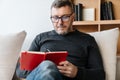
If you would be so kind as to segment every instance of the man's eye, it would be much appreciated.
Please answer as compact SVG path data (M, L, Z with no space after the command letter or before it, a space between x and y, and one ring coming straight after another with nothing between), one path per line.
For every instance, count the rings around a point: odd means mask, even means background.
M68 17L70 16L64 16L61 18L66 19L70 18Z
M54 19L58 19L58 17L51 17Z

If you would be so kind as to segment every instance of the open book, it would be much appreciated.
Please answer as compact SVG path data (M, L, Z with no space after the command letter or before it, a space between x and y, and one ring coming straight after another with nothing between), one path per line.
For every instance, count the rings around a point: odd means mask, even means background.
M23 51L21 52L20 63L20 69L23 70L27 70L31 71L32 70L39 65L42 61L47 60L51 60L52 61L57 65L60 63L58 62L65 61L68 54L68 52L67 51L63 51L49 52L42 52L28 51Z

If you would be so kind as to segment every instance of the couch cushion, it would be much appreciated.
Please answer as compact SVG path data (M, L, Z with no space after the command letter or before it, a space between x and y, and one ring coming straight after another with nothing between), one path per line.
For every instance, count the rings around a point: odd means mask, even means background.
M22 32L7 34L9 35L0 35L0 79L3 80L12 80L13 75L15 70L16 65L19 55L22 45L26 35L26 32L24 31L20 31Z
M117 46L118 39L119 33L119 29L117 28L113 28L115 29L106 30L99 32L88 33L93 36L94 36L97 42L100 49L103 60L105 72L106 72L106 80L117 80L115 79L116 75L116 60Z

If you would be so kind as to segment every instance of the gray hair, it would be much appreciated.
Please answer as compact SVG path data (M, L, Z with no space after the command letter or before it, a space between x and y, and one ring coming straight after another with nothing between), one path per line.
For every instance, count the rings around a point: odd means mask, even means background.
M71 0L54 0L51 6L51 10L54 6L54 8L60 8L64 6L69 6L70 7L72 12L74 11L73 6L73 4Z

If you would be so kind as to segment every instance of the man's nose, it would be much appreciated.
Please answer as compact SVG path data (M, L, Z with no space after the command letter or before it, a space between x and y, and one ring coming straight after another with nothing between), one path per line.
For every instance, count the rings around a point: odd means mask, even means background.
M57 26L60 27L64 26L63 25L63 22L61 18L59 18Z
M58 24L62 24L63 22L62 18L59 18L58 20Z

